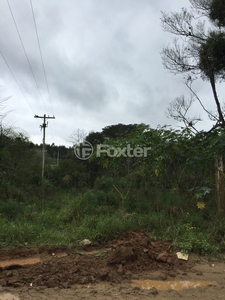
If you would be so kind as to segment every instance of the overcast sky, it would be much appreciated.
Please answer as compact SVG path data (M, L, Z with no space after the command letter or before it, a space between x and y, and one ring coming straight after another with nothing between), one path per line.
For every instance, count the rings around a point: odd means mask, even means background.
M35 119L34 114L55 116L55 120L49 120L49 124L46 134L46 143L51 143L68 145L67 141L69 136L78 129L83 129L87 132L94 131L99 131L106 126L121 123L126 124L145 123L155 128L159 125L171 124L176 127L178 123L166 118L165 111L171 101L179 95L188 93L182 82L181 76L175 76L164 69L162 63L160 53L162 46L172 41L172 36L162 30L160 23L160 12L180 11L181 7L189 7L189 0L62 0L19 0L0 0L0 49L4 57L0 56L0 98L12 97L7 101L5 111L11 111L4 121L5 124L27 133L31 141L38 144L42 142L42 133L39 127L43 119ZM46 84L31 8L32 3L48 86ZM206 100L211 92L204 85L199 83L196 87L196 91ZM23 46L27 54L32 69L32 73L24 53ZM200 125L207 128L207 120ZM17 80L12 77L11 70ZM13 14L17 29L12 18Z

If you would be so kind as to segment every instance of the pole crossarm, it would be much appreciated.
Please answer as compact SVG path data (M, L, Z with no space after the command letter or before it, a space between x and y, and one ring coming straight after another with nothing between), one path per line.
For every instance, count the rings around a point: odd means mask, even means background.
M52 116L46 116L46 114L43 115L45 116L41 116L35 115L34 118L38 118L47 119L55 119L55 116L50 117Z

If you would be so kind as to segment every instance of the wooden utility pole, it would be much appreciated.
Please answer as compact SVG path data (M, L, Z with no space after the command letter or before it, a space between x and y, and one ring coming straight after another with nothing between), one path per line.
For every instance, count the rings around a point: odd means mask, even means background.
M58 147L57 158L57 166L59 166L59 149Z
M46 124L46 120L49 119L55 119L55 117L46 116L46 114L43 115L45 116L40 116L36 115L33 117L38 118L39 118L43 119L43 123L44 124L40 125L41 129L43 129L43 139L42 156L42 182L44 178L45 159L45 130L48 124L47 122Z

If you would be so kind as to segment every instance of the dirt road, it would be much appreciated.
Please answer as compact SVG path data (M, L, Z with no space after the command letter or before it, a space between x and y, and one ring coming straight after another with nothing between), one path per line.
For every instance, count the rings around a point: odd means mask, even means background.
M70 249L63 248L57 249L20 249L9 252L0 251L0 300L21 299L100 299L165 299L204 299L208 300L219 299L225 299L225 262L214 259L209 260L192 254L187 261L179 260L174 252L170 251L170 241L151 241L147 235L140 230L126 232L119 240L112 241L103 247L74 248Z

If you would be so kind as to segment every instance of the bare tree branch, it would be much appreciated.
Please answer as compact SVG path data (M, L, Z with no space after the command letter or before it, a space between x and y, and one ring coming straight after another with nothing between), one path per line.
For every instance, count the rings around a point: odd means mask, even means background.
M202 16L208 16L210 11L210 7L212 0L190 0L190 2L192 6L197 12L199 14Z
M196 92L193 90L192 85L193 82L196 78L193 79L191 76L187 76L185 80L184 81L184 82L187 87L195 97L203 109L208 115L210 117L216 120L217 122L218 120L218 119L215 114L214 116L210 111L206 109Z
M6 106L5 103L11 96L8 97L0 99L0 111L3 111L4 110ZM0 123L2 123L3 119L9 114L9 110L8 112L2 113L0 113Z
M188 112L193 103L194 103L195 99L193 95L190 95L190 98L186 99L183 94L181 96L176 98L170 103L168 108L166 112L166 116L169 118L172 118L180 122L183 122L186 127L189 127L193 129L195 133L199 131L193 126L195 126L197 122L201 121L203 120L199 117L201 116L195 116L190 118L188 115Z
M86 133L85 130L81 129L78 129L72 133L69 137L68 142L72 143L74 145L79 144L83 142L84 142L85 139L87 135L87 131Z

